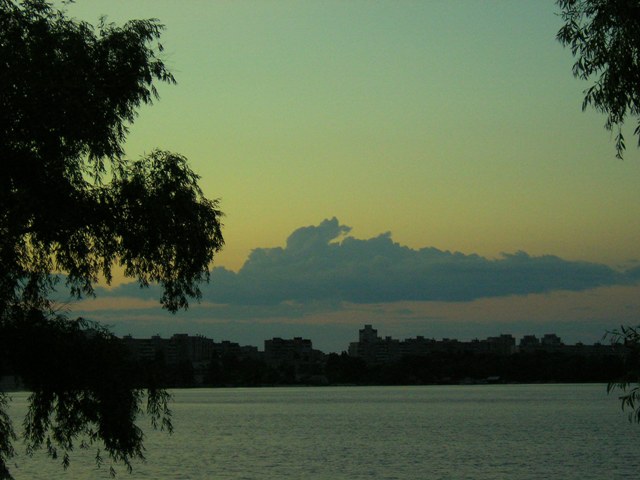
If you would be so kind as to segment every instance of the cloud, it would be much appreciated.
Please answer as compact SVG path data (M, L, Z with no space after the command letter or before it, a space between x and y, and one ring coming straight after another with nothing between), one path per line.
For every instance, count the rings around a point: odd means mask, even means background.
M580 291L606 286L635 284L640 280L640 267L621 272L602 264L565 260L553 255L531 256L525 252L507 253L496 259L490 259L474 254L445 251L430 247L414 249L393 242L390 231L368 239L357 239L348 235L352 228L342 224L334 217L323 221L318 225L299 228L288 237L285 248L258 248L252 251L244 265L237 273L221 267L213 268L210 284L203 287L203 301L232 306L287 306L321 304L337 306L344 302L357 304L422 301L468 302L476 299L563 291ZM131 283L103 291L97 295L136 297L162 296L157 286L152 286L150 291Z
M351 227L340 225L336 217L316 225L297 229L289 237L284 248L258 248L253 251L242 268L237 273L221 268L215 268L212 273L212 281L204 296L209 300L221 303L247 305L265 305L292 302L306 303L322 301L328 302L377 303L404 301L469 301L480 298L550 292L558 290L579 291L602 286L628 284L639 281L638 269L623 273L601 264L569 261L550 255L535 257L521 251L503 255L497 259L488 259L478 255L444 251L432 247L413 249L394 243L389 232L364 240L348 236Z

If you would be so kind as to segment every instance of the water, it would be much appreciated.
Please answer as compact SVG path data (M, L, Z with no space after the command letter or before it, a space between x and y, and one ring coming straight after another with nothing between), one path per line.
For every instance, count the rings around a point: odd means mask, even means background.
M608 479L637 478L639 463L637 452L640 438L640 425L629 424L614 395L607 396L604 385L485 385L475 386L290 388L176 390L173 407L176 430L172 436L150 430L147 440L147 462L135 464L132 476L119 467L119 478L130 479L398 479ZM76 452L67 471L43 455L30 459L20 454L19 467L12 470L16 480L109 478L107 468L96 470L90 452ZM26 394L13 394L12 412L17 415L26 409Z

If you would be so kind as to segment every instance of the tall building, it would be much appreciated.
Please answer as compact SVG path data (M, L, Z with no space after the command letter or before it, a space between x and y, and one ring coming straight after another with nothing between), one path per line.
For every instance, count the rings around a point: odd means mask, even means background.
M367 344L373 344L377 343L380 339L377 335L377 329L374 329L371 324L366 324L364 328L359 330L359 342Z
M368 363L377 363L377 358L380 354L378 347L381 341L377 334L377 330L373 328L371 324L366 324L363 329L359 329L359 338L358 342L353 342L349 344L348 352L350 356L361 358Z

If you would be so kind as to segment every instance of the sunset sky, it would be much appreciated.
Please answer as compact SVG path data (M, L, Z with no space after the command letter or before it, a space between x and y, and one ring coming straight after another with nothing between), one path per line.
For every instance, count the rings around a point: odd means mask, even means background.
M79 0L68 7L70 15L97 24L100 14L117 23L134 18L157 18L166 25L164 59L178 80L178 86L161 85L159 102L141 110L125 149L132 160L156 148L179 152L189 159L207 197L221 199L226 246L216 261L202 303L174 316L160 310L156 289L143 290L123 282L98 292L98 298L69 305L72 311L112 325L116 333L138 336L184 332L262 346L264 338L306 336L323 351L344 351L363 323L373 323L382 335L472 338L507 333L558 333L567 343L597 341L608 328L640 322L640 155L629 123L625 161L616 160L612 136L603 129L604 117L593 110L581 111L582 91L589 85L571 77L572 55L554 39L561 22L554 2L532 1L160 1Z

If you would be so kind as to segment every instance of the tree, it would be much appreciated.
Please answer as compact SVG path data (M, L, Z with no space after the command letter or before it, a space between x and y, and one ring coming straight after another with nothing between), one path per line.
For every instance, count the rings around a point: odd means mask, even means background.
M634 133L638 138L640 147L640 0L557 0L564 24L557 34L557 39L565 46L569 46L576 61L573 66L573 76L585 80L594 79L594 83L584 91L585 95L582 106L584 111L589 105L608 116L604 126L609 131L615 130L616 157L622 159L625 148L625 143L622 127L627 116L635 117L638 121Z
M634 327L622 326L619 330L615 330L606 334L615 343L622 343L625 348L625 353L623 357L623 375L615 381L609 382L607 388L608 393L619 389L622 393L620 396L621 406L623 410L630 409L629 420L640 424L640 327Z
M51 296L61 287L77 298L92 294L100 276L110 283L114 266L143 287L155 282L163 286L162 305L172 312L188 307L188 299L201 297L199 285L209 279L209 266L223 245L218 202L205 198L184 156L157 150L135 161L126 159L123 145L138 108L157 99L156 82L176 83L162 61L159 41L163 26L155 20L132 20L120 26L101 20L97 27L71 18L44 0L0 0L0 330L0 372L18 374L32 391L25 432L28 450L43 447L66 466L74 446L101 445L112 460L130 466L130 460L142 456L142 431L134 424L147 397L146 411L155 425L171 428L166 394L152 379L139 376L119 342L105 327L61 314ZM9 478L8 462L13 454L14 431L7 413L7 396L0 392L0 479ZM98 449L97 463L103 462Z
M557 38L564 46L570 46L572 53L577 59L573 67L574 76L586 80L596 76L595 83L584 92L583 110L590 105L607 115L606 130L616 130L616 157L622 160L625 147L622 126L627 115L638 118L638 124L634 132L640 141L640 0L557 0L565 25L558 31ZM621 342L625 345L624 366L625 373L619 380L610 382L607 388L608 392L618 389L623 392L620 397L622 408L631 410L630 419L640 423L640 371L639 367L640 335L637 328L624 326L608 334L614 343Z

